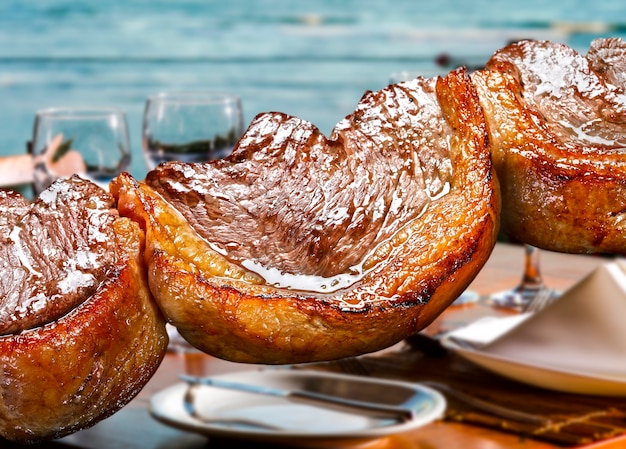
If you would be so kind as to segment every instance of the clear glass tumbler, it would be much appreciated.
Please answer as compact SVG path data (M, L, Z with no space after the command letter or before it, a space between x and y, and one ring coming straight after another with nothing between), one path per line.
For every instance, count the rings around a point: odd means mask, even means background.
M181 92L164 92L149 97L146 101L143 119L142 142L143 150L148 170L152 169L161 162L177 160L187 162L201 162L213 159L218 159L228 156L243 132L243 117L240 97L228 93L205 91L183 91Z
M96 183L107 190L110 180L129 168L131 156L127 121L125 112L114 108L84 107L86 108L51 108L36 112L31 149L34 160L34 175L33 188L36 195L47 188L55 179L77 174Z

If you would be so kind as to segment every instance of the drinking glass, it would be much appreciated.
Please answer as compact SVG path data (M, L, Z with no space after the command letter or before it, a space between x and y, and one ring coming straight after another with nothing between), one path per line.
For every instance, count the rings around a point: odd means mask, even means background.
M543 290L547 289L544 283L540 268L540 249L528 244L524 244L524 266L520 283L516 286L508 290L492 293L488 295L484 298L485 302L491 306L506 309L517 311L524 311L532 300ZM551 290L549 295L558 295L557 291Z
M204 91L184 91L182 92L165 92L148 97L145 106L143 121L143 150L148 169L152 169L161 162L176 160L187 162L201 162L213 159L218 159L228 156L243 132L243 118L240 97L228 93Z
M34 170L33 189L36 196L57 179L77 174L107 189L109 181L123 171L127 170L130 164L130 147L127 120L124 111L113 108L84 107L86 108L53 108L41 110L36 113L32 139L29 150L33 155Z

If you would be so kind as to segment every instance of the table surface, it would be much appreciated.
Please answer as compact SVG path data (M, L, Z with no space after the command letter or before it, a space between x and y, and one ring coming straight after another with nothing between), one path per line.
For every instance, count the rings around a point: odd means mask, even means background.
M178 382L178 375L184 371L186 361L181 354L168 354L155 375L135 399L119 412L92 427L51 443L47 447L97 449L105 448L146 449L180 449L232 447L232 442L210 440L205 436L172 428L162 424L153 419L148 412L149 400L154 393ZM417 448L446 448L461 447L465 449L482 448L496 449L503 448L521 448L545 449L557 447L550 444L486 428L445 421L438 421L429 425L401 434L382 438L367 445L368 449ZM469 288L482 294L507 289L520 281L523 264L523 247L509 244L498 243L491 257ZM566 289L603 263L607 262L607 258L599 256L571 255L542 251L540 256L542 271L546 284L560 290ZM445 312L429 328L434 332L446 324L470 321L486 313L486 308L477 304L464 307L452 307ZM202 355L200 361L201 366L208 374L219 374L242 370L256 369L256 366L232 363ZM623 447L626 443L626 436L583 446L587 448L600 448Z

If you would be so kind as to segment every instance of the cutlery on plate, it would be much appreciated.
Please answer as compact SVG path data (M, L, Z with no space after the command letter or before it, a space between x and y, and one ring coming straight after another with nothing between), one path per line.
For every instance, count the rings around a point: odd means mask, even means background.
M359 415L367 416L379 419L390 419L400 422L405 422L414 418L415 412L410 402L397 406L380 403L350 399L304 390L290 390L267 386L256 385L207 377L198 377L181 374L180 378L190 385L184 399L186 412L195 417L199 417L195 404L196 387L205 386L276 397L296 402Z

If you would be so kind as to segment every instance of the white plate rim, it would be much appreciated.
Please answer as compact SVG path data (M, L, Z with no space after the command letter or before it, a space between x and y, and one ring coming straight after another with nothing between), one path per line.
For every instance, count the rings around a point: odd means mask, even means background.
M423 426L443 417L447 404L445 397L434 389L418 383L367 377L367 381L385 384L402 385L425 394L432 405L427 411L415 415L413 419L405 422L384 426L373 427L358 431L343 432L339 431L332 431L323 433L300 431L274 431L259 429L247 429L235 428L217 424L202 422L179 410L167 410L161 406L166 400L176 397L180 397L182 406L182 398L187 387L185 383L178 383L157 392L150 399L149 411L152 417L166 425L184 430L191 431L209 436L264 441L272 441L283 442L296 439L320 441L329 440L364 440L373 439L404 432ZM253 371L243 371L217 375L212 377L238 381L239 377L253 373L257 376L318 376L322 378L341 378L348 379L361 377L338 373L301 369L260 369Z
M551 366L543 366L531 362L489 353L478 348L474 349L463 347L455 343L453 339L445 336L440 341L445 348L454 352L466 359L492 372L517 381L539 387L568 393L609 396L626 396L626 377L613 376L590 372L577 371Z

